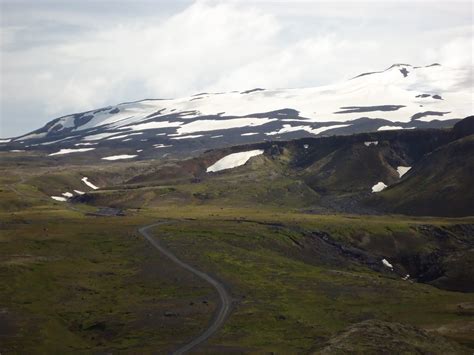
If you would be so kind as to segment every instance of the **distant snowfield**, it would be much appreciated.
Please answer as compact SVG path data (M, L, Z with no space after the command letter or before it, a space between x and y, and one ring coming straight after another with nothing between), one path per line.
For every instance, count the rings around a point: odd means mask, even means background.
M385 189L386 187L387 189L387 185L386 184L382 182L379 182L373 186L372 187L372 192L375 193L379 192Z
M0 143L8 143L13 139L0 139Z
M137 157L137 155L128 155L124 154L126 155L119 155L109 156L101 158L103 160L115 161L116 160L131 159Z
M206 172L216 172L233 168L244 165L251 158L262 154L265 152L262 150L253 150L249 151L236 153L233 153L222 158L212 165L207 168Z
M51 132L58 133L65 128L76 134L81 131L93 129L108 130L102 133L89 131L81 140L90 141L106 139L129 139L128 132L158 129L167 129L167 133L158 133L162 135L174 135L189 138L208 132L238 128L263 126L269 124L274 127L260 133L275 135L303 130L315 136L331 129L336 129L352 126L352 121L362 118L373 119L383 119L393 123L378 127L378 131L413 128L409 122L458 119L472 115L472 92L463 84L466 77L466 68L452 68L441 65L418 67L402 64L397 64L383 71L358 76L352 79L330 85L310 88L267 90L250 90L246 92L206 93L176 99L156 100L146 100L121 104L83 113L81 117L87 117L84 124L76 126L79 116L73 115L61 117L53 124L43 127L46 132L32 133L14 140L41 138ZM281 122L296 122L297 126L287 125L281 126ZM313 128L315 123L328 125L324 127Z
M65 149L61 149L57 152L49 154L48 156L63 155L65 154L76 153L84 152L93 150L96 148L81 148L73 149L63 148Z
M99 189L99 187L98 187L92 183L88 180L88 177L84 177L80 180L89 187L95 190Z
M398 173L400 178L408 172L411 168L412 167L399 166L397 167L397 171Z

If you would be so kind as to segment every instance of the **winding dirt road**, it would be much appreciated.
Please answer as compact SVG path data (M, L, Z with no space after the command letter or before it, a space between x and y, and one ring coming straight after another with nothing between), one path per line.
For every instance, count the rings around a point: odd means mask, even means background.
M162 254L181 267L189 271L213 286L218 293L220 300L218 309L216 309L215 314L211 323L200 335L183 345L171 354L184 354L193 349L200 344L206 341L210 337L217 332L219 328L223 325L230 313L232 300L230 296L225 289L224 285L207 274L180 260L172 253L160 244L156 238L153 238L149 231L153 227L169 223L168 221L164 221L148 225L139 228L139 233L155 248Z

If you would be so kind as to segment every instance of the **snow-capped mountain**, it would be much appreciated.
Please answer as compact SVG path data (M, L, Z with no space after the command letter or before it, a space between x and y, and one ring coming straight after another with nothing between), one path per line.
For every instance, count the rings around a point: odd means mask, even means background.
M125 103L57 118L51 121L41 128L21 137L0 141L5 145L25 149L46 150L52 154L83 153L102 146L120 148L123 153L129 148L132 158L147 149L159 149L161 153L179 151L185 146L190 150L201 149L266 140L287 139L309 136L347 134L368 131L451 126L458 120L472 114L473 106L472 94L468 86L461 84L468 79L464 70L450 68L437 64L417 68L407 64L396 64L383 71L362 74L344 82L313 88L268 90L259 88L241 92L215 93L203 93L179 99L149 99L136 102Z

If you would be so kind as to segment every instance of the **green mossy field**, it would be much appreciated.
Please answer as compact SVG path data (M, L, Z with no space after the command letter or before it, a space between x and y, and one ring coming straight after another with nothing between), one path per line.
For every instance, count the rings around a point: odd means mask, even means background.
M65 203L53 201L48 194L86 188L80 181L80 176L95 176L93 167L61 169L39 167L35 172L21 167L4 169L0 183L0 352L5 353L167 353L200 333L209 323L218 304L214 290L207 284L171 263L150 246L137 232L138 227L157 221L169 222L153 229L153 235L182 260L212 275L224 284L234 299L232 312L224 327L198 350L204 353L310 353L322 351L330 341L352 326L370 320L400 323L407 326L415 326L470 352L474 349L474 293L455 291L402 277L408 268L402 261L422 255L430 255L444 245L459 254L468 239L459 226L473 225L474 218L438 218L391 215L323 214L308 213L301 202L307 192L301 184L288 189L295 181L281 176L272 179L272 189L239 184L241 178L271 178L258 172L258 166L269 162L255 161L248 172L236 171L228 177L221 175L205 182L118 189L111 187L90 193L99 197L90 204L86 202ZM94 217L97 207L114 205L119 200L125 216ZM393 271L383 267L381 257L386 257L396 265ZM105 184L110 178L99 172L94 182ZM123 176L133 176L127 165L127 172L115 178L118 184ZM442 237L430 236L425 229L438 231ZM314 191L308 198L317 201L319 197ZM207 196L214 186L215 196ZM261 203L252 204L253 199L261 199ZM139 205L139 200L151 202Z

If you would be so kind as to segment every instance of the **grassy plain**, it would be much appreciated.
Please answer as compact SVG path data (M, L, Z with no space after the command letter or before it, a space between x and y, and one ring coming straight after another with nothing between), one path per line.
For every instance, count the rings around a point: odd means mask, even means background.
M324 244L311 233L327 233L337 245L363 247L378 256L394 257L406 249L429 250L436 247L436 242L420 232L418 227L427 225L445 228L454 225L474 224L474 218L445 219L396 216L322 215L306 213L298 203L264 203L252 206L247 198L231 199L247 191L234 179L234 191L224 191L225 181L214 181L223 198L202 199L197 193L208 191L213 182L204 188L198 184L185 184L177 188L187 192L183 200L177 198L174 190L150 207L126 209L124 217L99 217L88 215L96 206L55 202L42 190L48 189L46 181L33 173L27 175L18 170L3 171L0 181L0 275L2 282L0 293L0 339L2 352L40 353L89 352L165 353L198 334L208 323L216 306L216 296L209 286L165 260L138 235L137 227L160 220L171 222L155 228L154 234L180 258L214 275L226 285L234 299L233 311L224 328L200 349L205 353L219 353L230 351L257 353L308 353L320 350L335 336L351 325L370 319L413 325L472 349L474 345L474 294L448 291L425 284L402 280L399 274L383 268L374 269L352 258L347 258L334 247L318 248ZM58 192L75 187L77 176L74 172L61 170L56 181ZM281 185L275 184L271 193L276 195Z

